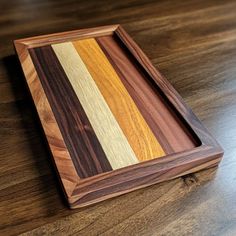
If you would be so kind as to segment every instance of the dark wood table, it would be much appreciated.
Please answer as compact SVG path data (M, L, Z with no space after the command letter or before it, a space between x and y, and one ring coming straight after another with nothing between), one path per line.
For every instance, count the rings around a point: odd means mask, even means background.
M209 1L203 0L181 1L92 1L84 0L79 2L75 0L63 1L50 0L30 1L17 0L13 1L0 1L0 173L0 235L12 235L21 233L41 235L45 234L66 235L213 235L236 235L236 1ZM89 27L120 23L141 47L159 69L169 80L204 124L223 146L225 153L223 160L218 168L214 168L130 193L83 209L69 210L64 203L62 195L39 122L33 105L26 87L19 63L14 52L12 41L17 38Z

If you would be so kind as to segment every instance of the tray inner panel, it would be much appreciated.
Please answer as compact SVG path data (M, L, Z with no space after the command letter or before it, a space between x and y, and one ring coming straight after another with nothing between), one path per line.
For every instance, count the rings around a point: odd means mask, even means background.
M29 49L31 57L48 100L78 174L80 178L85 178L156 158L163 158L169 154L189 150L201 144L197 138L168 101L162 92L120 40L114 35L110 35L55 44Z

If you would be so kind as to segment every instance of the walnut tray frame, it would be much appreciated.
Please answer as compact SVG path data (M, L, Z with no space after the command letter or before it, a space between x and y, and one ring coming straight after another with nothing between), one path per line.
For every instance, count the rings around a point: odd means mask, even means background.
M134 190L160 182L168 180L206 168L218 165L223 155L223 150L202 124L168 81L160 74L147 57L120 25L107 26L66 32L15 40L14 42L16 50L22 66L27 83L35 105L53 157L58 174L67 200L71 208L75 208L84 206L126 193ZM171 105L198 140L199 144L197 147L184 151L171 154L161 158L154 159L136 164L83 179L79 178L62 137L51 107L45 94L34 65L30 54L29 49L66 41L76 39L82 39L107 35L111 35L114 34L120 39L127 49L133 56L138 64L158 87L165 98Z

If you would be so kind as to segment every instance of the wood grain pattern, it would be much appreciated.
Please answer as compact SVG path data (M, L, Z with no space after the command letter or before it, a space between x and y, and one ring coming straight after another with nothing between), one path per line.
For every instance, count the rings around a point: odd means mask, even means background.
M218 165L222 157L220 153L219 155L220 150L204 147L200 152L197 150L191 150L190 152L180 153L174 155L170 155L164 158L156 159L152 160L152 162L143 162L142 165L134 165L129 167L129 171L122 169L120 173L112 175L105 173L96 178L79 182L75 188L70 199L70 204L72 208L76 208L78 206L84 206L108 199L125 193L130 192L131 187L133 191L157 183L174 178L177 176L185 175L202 169ZM109 175L109 182L106 180ZM121 179L126 178L125 182Z
M40 121L43 125L43 127L52 155L54 161L58 170L58 173L63 184L63 189L67 197L69 197L73 191L77 183L79 178L76 172L76 170L73 164L60 130L57 123L56 119L52 111L52 109L44 92L37 73L34 66L31 58L29 54L24 45L18 45L17 50L18 55L22 65L28 86L39 115Z
M59 126L75 167L80 178L84 178L108 171L112 170L112 169L98 140L84 111L75 93L68 80L66 75L51 46L46 46L33 49L30 49L30 53L32 58L41 82L48 98ZM47 67L43 66L47 64Z
M83 40L75 41L73 44L86 66L112 112L125 135L137 158L141 161L143 161L164 156L165 154L162 148L153 134L137 107L111 65L101 50L95 39L85 39Z
M182 175L188 174L201 169L218 165L223 155L223 151L217 142L205 128L171 85L154 67L146 56L137 45L121 27L116 27L112 34L119 38L121 48L125 47L128 52L132 54L138 64L144 72L148 74L152 85L158 86L158 90L165 100L166 105L170 105L176 113L182 119L183 123L192 135L190 138L194 137L196 141L200 144L193 149L167 155L165 158L158 158L128 166L108 172L78 180L73 190L67 198L67 200L71 208L81 207L116 196L159 182L175 178ZM71 84L85 111L97 136L96 130L86 110L89 106L94 97L94 91L91 92L89 88L95 88L97 92L95 101L103 99L103 101L114 120L116 121L111 112L102 95L99 91L96 85L72 43L66 43L54 44L53 39L49 37L48 44L59 48L58 52L62 55L59 60L67 75L71 80ZM28 49L31 48L28 43L34 41L34 38L15 41L15 45L19 54L23 68L27 67L21 56L21 50L25 55L29 54ZM86 92L86 96L83 95L83 89L78 89L77 85L84 85ZM78 40L84 39L84 35L80 35L80 29L78 32ZM89 107L91 115L97 107ZM64 42L66 33L61 33L62 37L61 41ZM43 37L42 42L44 46L47 40ZM92 29L96 38L97 30ZM59 35L57 35L55 42L59 43L58 39ZM36 36L37 46L39 42ZM87 95L91 95L89 101ZM63 187L67 189L66 183ZM114 26L109 28L114 30ZM80 100L84 98L84 103ZM92 37L92 31L89 36ZM167 123L169 118L166 118Z
M145 117L156 136L161 142L161 144L167 154L169 154L186 150L190 150L198 145L195 139L191 135L191 134L177 115L175 111L168 105L165 99L156 86L150 82L150 77L138 65L134 58L125 48L116 36L105 36L96 38L99 44L106 54L119 75L123 83L136 103L143 115Z
M29 37L26 43L24 40L18 39L18 43L19 43L23 42L28 48L32 48L42 46L49 45L53 40L53 43L70 41L79 37L80 39L92 37L97 37L101 35L103 36L105 35L109 35L113 34L113 31L119 26L117 25L109 25L107 26L103 26L91 28L87 29L73 30L69 32L65 32L50 34L43 35L37 36L37 40L35 37Z
M114 170L120 168L137 163L138 161L124 134L123 133L100 92L87 69L84 64L73 45L74 44L67 42L69 43L56 44L52 45L53 48L59 60L67 75L69 80L87 115L96 134L111 165Z
M235 202L236 186L236 118L236 82L235 78L236 50L236 1L230 0L148 1L150 0L104 1L65 1L40 0L35 1L1 1L0 29L0 138L0 175L0 235L50 235L128 235L132 236L155 235L235 235L236 206ZM170 181L158 184L85 208L71 211L63 203L53 166L48 162L49 154L37 117L26 88L23 74L12 46L12 39L108 24L112 22L121 23L152 61L174 86L188 104L225 149L225 154L219 168L212 168Z
M154 83L160 90L163 96L167 101L167 103L171 105L174 109L176 113L182 117L182 119L192 135L190 136L191 140L194 136L196 142L197 142L199 147L199 151L205 146L212 147L214 152L214 148L222 151L218 143L212 136L209 132L202 124L200 121L192 111L185 103L183 99L170 83L160 73L153 65L150 60L139 47L130 36L126 33L122 27L118 27L115 32L116 35L126 48L135 58L138 63L146 72L150 77Z

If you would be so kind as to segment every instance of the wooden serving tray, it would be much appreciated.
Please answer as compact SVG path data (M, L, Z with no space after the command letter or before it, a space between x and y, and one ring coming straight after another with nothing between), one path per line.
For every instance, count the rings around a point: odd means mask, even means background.
M66 197L71 208L81 207L132 191L149 185L206 168L217 165L223 154L222 149L183 101L181 97L169 83L153 66L149 60L137 45L119 25L108 26L67 32L16 40L15 45L22 67L51 151Z

